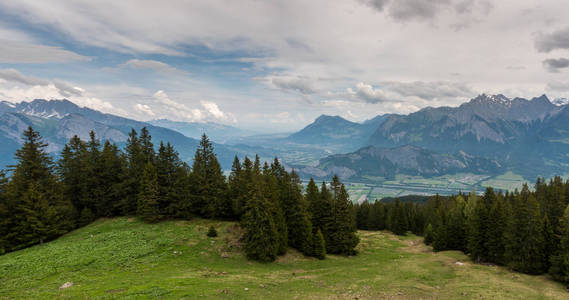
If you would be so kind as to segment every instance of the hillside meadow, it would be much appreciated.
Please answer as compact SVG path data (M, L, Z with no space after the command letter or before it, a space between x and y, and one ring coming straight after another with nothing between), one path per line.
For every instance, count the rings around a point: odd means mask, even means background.
M293 249L273 263L260 263L246 260L241 252L238 238L242 231L235 223L198 219L190 221L169 221L148 225L135 218L101 219L88 226L69 233L54 241L0 256L0 299L184 299L206 298L307 299L568 299L569 294L562 284L552 281L546 276L533 276L512 272L503 267L472 264L464 254L454 251L434 253L422 243L422 238L412 235L400 237L387 232L358 231L361 241L357 248L359 254L353 257L329 256L324 260L304 257ZM212 224L220 235L215 238L207 238L206 233Z

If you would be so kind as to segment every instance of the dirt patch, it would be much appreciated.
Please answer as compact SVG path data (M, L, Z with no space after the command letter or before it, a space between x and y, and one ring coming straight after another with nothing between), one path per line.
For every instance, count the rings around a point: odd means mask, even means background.
M424 244L422 240L408 240L403 242L406 246L401 248L401 250L411 253L429 253L433 252L431 247Z

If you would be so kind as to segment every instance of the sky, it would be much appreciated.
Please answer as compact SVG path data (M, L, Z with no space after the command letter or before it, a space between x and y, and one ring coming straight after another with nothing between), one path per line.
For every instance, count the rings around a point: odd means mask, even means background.
M353 121L362 121L384 113L410 113L428 106L456 106L482 93L529 98L546 93L551 99L569 96L569 0L512 0L415 0L261 1L201 0L185 1L109 0L73 1L1 0L0 5L0 100L15 102L43 99L69 99L79 105L139 120L166 119L191 122L216 122L262 132L282 132L300 129L322 114L338 115Z

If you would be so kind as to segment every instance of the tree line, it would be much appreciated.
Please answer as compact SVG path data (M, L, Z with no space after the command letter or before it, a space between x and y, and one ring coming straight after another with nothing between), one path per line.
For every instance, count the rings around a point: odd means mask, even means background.
M529 274L549 274L555 279L569 285L569 181L564 182L560 177L556 177L547 182L542 177L537 180L533 192L525 184L520 191L508 192L497 191L488 187L482 197L473 192L468 195L462 194L446 197L435 195L425 204L395 202L386 204L379 202L372 203L366 202L355 206L355 212L358 228L366 230L389 230L399 235L403 235L410 231L415 234L424 236L425 243L432 246L435 251L452 250L459 250L468 254L475 263L490 263L506 266L514 270Z
M156 148L146 127L139 134L133 129L130 133L124 150L106 140L102 145L92 131L88 142L73 136L61 151L60 159L54 162L46 150L47 145L33 128L29 127L24 133L24 144L15 154L17 164L9 168L10 176L0 171L0 254L52 240L65 233L90 223L100 217L137 216L145 222L152 223L167 219L189 219L197 217L239 221L244 230L243 247L248 258L261 261L272 261L292 247L305 255L325 259L326 253L353 255L358 241L353 207L344 186L337 177L319 189L311 178L305 193L299 177L294 171L287 172L276 158L271 164L261 162L257 155L253 161L246 156L242 162L235 156L230 175L226 178L216 157L212 144L204 133L196 150L192 167L182 161L171 144L161 142Z

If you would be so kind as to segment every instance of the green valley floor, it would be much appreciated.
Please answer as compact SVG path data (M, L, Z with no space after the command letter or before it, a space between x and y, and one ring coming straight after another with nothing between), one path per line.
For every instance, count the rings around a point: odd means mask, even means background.
M203 298L252 299L563 299L569 299L569 293L564 286L551 280L546 276L531 276L512 272L503 267L472 264L464 254L453 251L434 253L416 236L397 237L387 232L359 232L361 241L358 247L359 255L352 257L329 256L323 261L304 257L293 250L273 263L264 264L246 260L240 251L238 237L241 229L233 223L198 219L190 221L170 221L149 225L132 218L101 219L85 228L77 230L49 243L0 256L0 299L187 299ZM205 237L210 225L216 226L219 236L215 238Z

